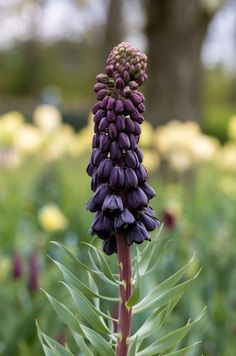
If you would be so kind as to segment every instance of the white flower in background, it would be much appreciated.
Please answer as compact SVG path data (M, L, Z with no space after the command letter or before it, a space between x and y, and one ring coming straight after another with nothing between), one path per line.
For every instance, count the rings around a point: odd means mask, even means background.
M208 161L212 159L218 150L220 146L219 141L215 138L202 134L200 134L193 140L192 145L193 153L195 157L196 161L200 161L200 162L204 161Z
M48 105L39 105L35 110L33 114L33 120L36 125L43 131L47 133L52 133L54 132L61 126L62 122L62 117L60 112L56 107Z
M236 144L233 142L229 142L224 145L220 152L220 154L217 160L218 164L220 167L229 171L236 171Z
M45 231L52 232L60 231L65 230L68 224L68 220L67 219L63 213L57 205L53 203L48 203L48 204L41 208L38 215L38 219L40 224Z
M17 133L15 137L14 144L14 146L20 153L28 155L38 153L42 145L43 139L40 131L32 125L30 124L26 124L20 128Z

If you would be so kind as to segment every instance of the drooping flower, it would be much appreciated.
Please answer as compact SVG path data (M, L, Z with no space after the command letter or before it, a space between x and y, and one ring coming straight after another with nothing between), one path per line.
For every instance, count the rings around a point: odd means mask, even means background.
M128 43L123 42L112 50L106 62L106 74L100 74L96 77L97 81L94 88L98 100L93 107L92 111L94 115L94 134L92 142L92 152L90 162L86 172L92 177L91 186L94 194L87 205L87 209L96 214L89 232L103 239L103 251L109 255L117 251L116 240L120 234L125 235L130 246L134 241L139 244L150 239L149 231L155 230L159 223L155 217L153 211L148 205L155 194L154 190L147 183L148 174L143 164L143 155L141 150L138 146L141 132L141 125L144 119L142 115L145 109L143 94L136 89L147 79L146 69L147 63L147 56Z

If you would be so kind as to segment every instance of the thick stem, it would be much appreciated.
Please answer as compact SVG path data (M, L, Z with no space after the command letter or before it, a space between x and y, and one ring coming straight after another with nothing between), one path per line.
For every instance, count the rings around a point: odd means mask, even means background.
M127 307L126 303L130 297L132 292L132 276L131 255L130 248L124 235L117 235L117 247L119 266L120 280L122 283L120 286L120 298L118 320L118 325L117 329L119 336L117 343L116 356L128 356L128 338L130 337L131 331L132 313L132 309Z

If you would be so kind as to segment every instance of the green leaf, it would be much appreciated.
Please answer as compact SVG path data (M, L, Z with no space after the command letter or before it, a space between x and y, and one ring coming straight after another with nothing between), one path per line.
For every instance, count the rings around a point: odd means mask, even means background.
M183 276L191 263L193 263L194 255L193 257L188 263L175 273L160 284L150 292L135 306L134 311L135 312L143 310L143 306L146 309L158 298L164 293L169 292L173 289L169 289L174 286ZM196 278L200 271L192 278L192 279L188 281L181 284L182 285L189 282Z
M138 341L138 335L133 339L135 340L130 341L128 353L129 356L136 356L137 352L138 344L139 339Z
M195 346L200 345L198 344L202 342L200 341L197 342L189 346L173 352L166 354L166 353L162 355L165 356L186 356L186 352L192 350Z
M83 337L77 333L72 331L73 332L71 332L74 339L77 345L82 352L84 356L94 356L94 355L90 350L88 346L86 344Z
M156 355L159 353L168 352L173 350L182 340L187 334L193 326L195 324L201 319L204 313L205 308L196 320L191 323L189 322L183 327L168 334L153 343L149 346L143 350L137 353L137 356L151 356Z
M96 309L82 293L78 290L74 288L63 282L62 282L68 290L71 295L77 306L78 312L78 316L80 320L80 321L85 320L86 320L91 327L97 331L103 334L106 334L111 333L110 332L101 316L105 316L109 318L107 315Z
M128 301L127 301L126 305L129 307L131 307L138 303L140 299L141 291L141 280L138 267L138 265L136 262L136 278L132 294Z
M56 351L56 355L57 354L61 356L74 356L71 352L64 347L56 341L42 332L41 333L43 338L47 343L50 348Z
M91 343L94 347L94 348L100 355L105 356L103 355L110 356L114 356L115 354L115 353L111 346L100 334L89 328L83 325L81 325L81 329L82 329L87 338Z
M79 332L80 330L79 323L69 309L63 304L58 301L53 297L43 290L43 291L49 300L53 308L62 322L63 322L71 329Z

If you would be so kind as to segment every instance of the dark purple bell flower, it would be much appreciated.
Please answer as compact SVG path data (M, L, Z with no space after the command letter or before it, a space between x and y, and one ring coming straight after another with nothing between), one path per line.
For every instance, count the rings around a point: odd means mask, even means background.
M135 168L139 167L139 163L138 158L135 152L130 150L129 150L127 151L126 152L124 157L126 165L126 166L130 168L137 169Z
M110 139L112 140L116 139L117 135L117 125L114 123L110 123L108 127L108 134Z
M111 189L107 183L102 183L104 184L99 185L96 190L93 196L90 200L87 205L87 209L91 211L92 212L98 211L101 207L107 195L111 194Z
M160 226L160 224L159 222L154 215L152 209L151 209L147 207L142 210L139 215L139 220L143 223L147 230L147 231L151 231L155 230L155 228Z
M107 159L102 160L99 165L98 168L98 175L99 175L105 179L109 177L111 170L113 166L113 163L111 159L109 158L105 158Z
M116 231L118 231L122 228L123 230L127 229L128 225L134 224L135 223L135 219L132 213L126 208L115 218L114 226Z
M123 149L128 149L130 147L130 143L129 136L126 134L122 132L120 132L118 138L118 143L120 148Z
M99 143L99 147L101 151L105 152L108 151L110 144L110 140L108 136L109 135L102 134L100 137Z
M119 146L117 142L115 141L113 141L110 146L110 153L111 159L116 161L120 159L121 157L121 151Z
M148 231L152 230L159 224L153 213L148 206L148 202L155 194L154 190L147 183L147 172L142 163L143 159L142 151L138 147L141 131L141 125L144 119L141 114L144 110L144 95L136 89L147 79L145 71L147 59L146 55L127 43L123 42L112 50L106 61L106 74L100 74L96 77L97 81L94 87L98 101L92 109L94 116L94 135L92 143L93 149L87 171L92 178L91 187L95 193L88 203L88 209L93 212L97 212L90 231L104 240L103 245L104 252L109 255L117 250L117 239L121 233L125 235L129 244L133 242L140 243L145 240L150 239Z
M142 183L146 181L148 177L147 171L146 170L144 166L142 165L144 164L140 164L136 170L136 174L140 183Z
M122 131L125 130L126 126L126 119L122 116L117 116L116 121L116 126L118 131Z
M125 186L127 189L131 189L137 187L138 183L138 179L134 169L130 168L126 168L124 172L124 182Z
M117 195L111 194L113 195L107 195L103 203L102 207L102 211L105 212L111 212L122 211L123 209L123 203L121 197Z
M39 257L37 253L35 252L31 254L29 261L29 268L28 285L29 291L32 293L37 291L39 288Z
M103 251L108 255L112 255L113 253L117 253L117 247L116 238L115 234L112 234L109 238L103 241Z
M128 232L127 237L128 244L130 245L134 242L140 244L145 240L150 240L150 237L148 232L143 223L139 222L138 222L134 228L134 229Z
M100 120L98 127L98 130L103 131L107 128L109 124L107 119L108 118L104 117Z
M144 182L141 187L144 192L146 195L149 201L151 199L156 195L154 189L146 182Z
M146 207L148 203L148 200L146 195L140 187L137 187L128 192L128 206L133 209L139 209L143 207Z

